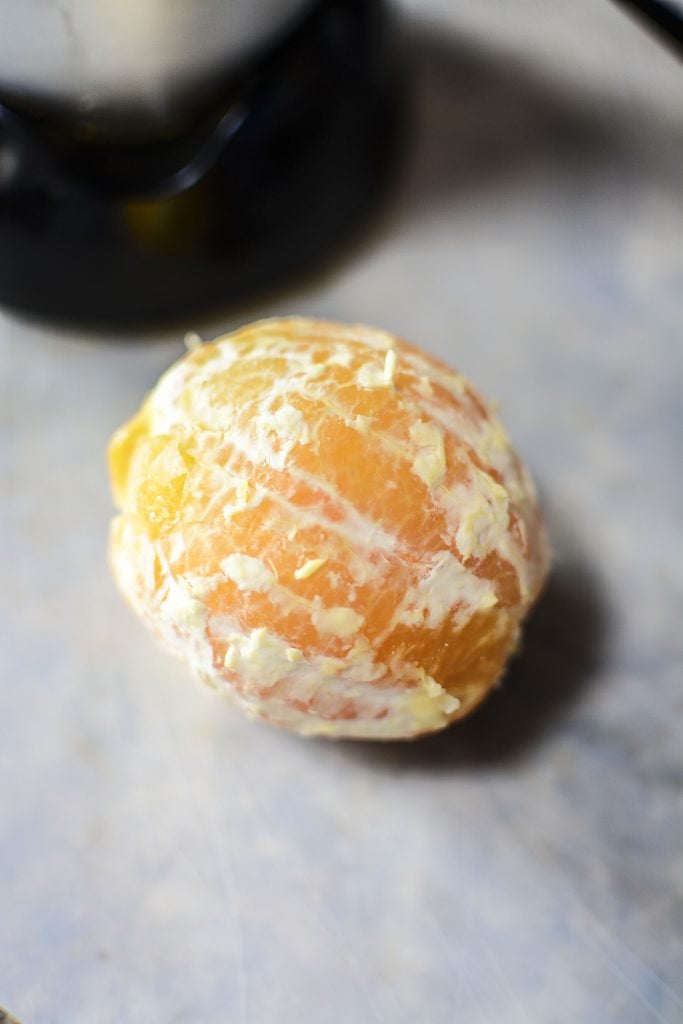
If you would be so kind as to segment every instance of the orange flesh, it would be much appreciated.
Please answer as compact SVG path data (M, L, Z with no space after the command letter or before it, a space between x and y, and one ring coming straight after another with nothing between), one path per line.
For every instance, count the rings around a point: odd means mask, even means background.
M497 680L515 644L520 621L541 587L548 560L534 490L495 419L469 385L435 360L388 336L363 329L298 320L265 321L228 337L231 359L224 360L225 343L203 345L173 369L172 401L154 391L141 410L111 441L110 462L114 493L121 510L112 533L112 560L122 588L154 629L172 580L209 580L199 595L203 638L210 651L211 669L205 660L201 675L239 698L248 712L303 731L378 736L402 693L422 693L426 677L454 698L440 715L423 713L423 702L389 729L389 735L410 735L438 728L468 712ZM231 636L251 637L260 629L297 652L307 667L327 658L341 661L336 683L332 667L301 689L295 672L264 681L230 666ZM420 606L406 615L406 596L428 592L428 573L449 555L463 568L464 593L451 592L445 615ZM236 554L257 560L268 578L264 586L245 587L225 573L225 562ZM370 651L374 678L343 688L345 666ZM179 621L158 631L180 652L191 630ZM331 629L325 614L334 609L352 610L357 629L346 625ZM435 479L415 467L421 451L437 462ZM472 538L458 509L458 494L474 511ZM443 439L441 450L420 444L435 433ZM504 515L498 535L493 536L494 513ZM301 569L308 563L322 562L306 576ZM459 550L464 536L477 550Z

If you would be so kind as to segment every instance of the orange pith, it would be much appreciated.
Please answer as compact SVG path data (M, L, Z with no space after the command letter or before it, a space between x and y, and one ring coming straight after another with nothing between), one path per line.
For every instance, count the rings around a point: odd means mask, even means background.
M112 560L119 582L132 603L169 646L187 654L206 681L229 691L249 712L304 732L385 737L431 731L468 712L496 681L516 641L520 620L537 595L546 569L545 542L533 488L498 423L468 383L434 359L381 332L292 318L261 322L189 354L166 375L139 412L111 441L110 462L114 493L121 512L112 529Z

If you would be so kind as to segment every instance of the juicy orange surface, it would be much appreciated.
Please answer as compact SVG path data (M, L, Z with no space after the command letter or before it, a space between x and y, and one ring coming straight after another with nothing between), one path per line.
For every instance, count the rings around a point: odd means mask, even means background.
M114 435L109 452L113 490L121 512L112 526L111 557L123 593L169 647L187 659L204 680L232 695L247 712L306 733L388 738L430 732L467 713L497 680L517 640L520 622L541 587L548 559L533 486L499 424L466 380L434 359L379 330L298 319L264 321L194 350L166 373L137 415Z

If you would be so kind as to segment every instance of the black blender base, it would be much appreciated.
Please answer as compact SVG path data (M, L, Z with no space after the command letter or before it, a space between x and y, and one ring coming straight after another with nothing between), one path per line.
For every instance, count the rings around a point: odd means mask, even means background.
M397 39L390 14L381 0L325 0L262 62L245 73L203 125L171 141L134 147L75 142L0 106L0 303L53 320L99 327L131 327L171 321L226 308L316 268L376 205L392 165L401 128L401 91Z

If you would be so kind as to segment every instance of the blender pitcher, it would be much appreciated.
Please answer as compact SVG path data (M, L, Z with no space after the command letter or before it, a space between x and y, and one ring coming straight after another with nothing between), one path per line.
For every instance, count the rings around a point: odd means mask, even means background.
M0 0L0 303L39 315L77 323L126 326L182 318L234 303L317 265L373 206L394 156L400 118L400 63L394 18L381 0L81 0Z

